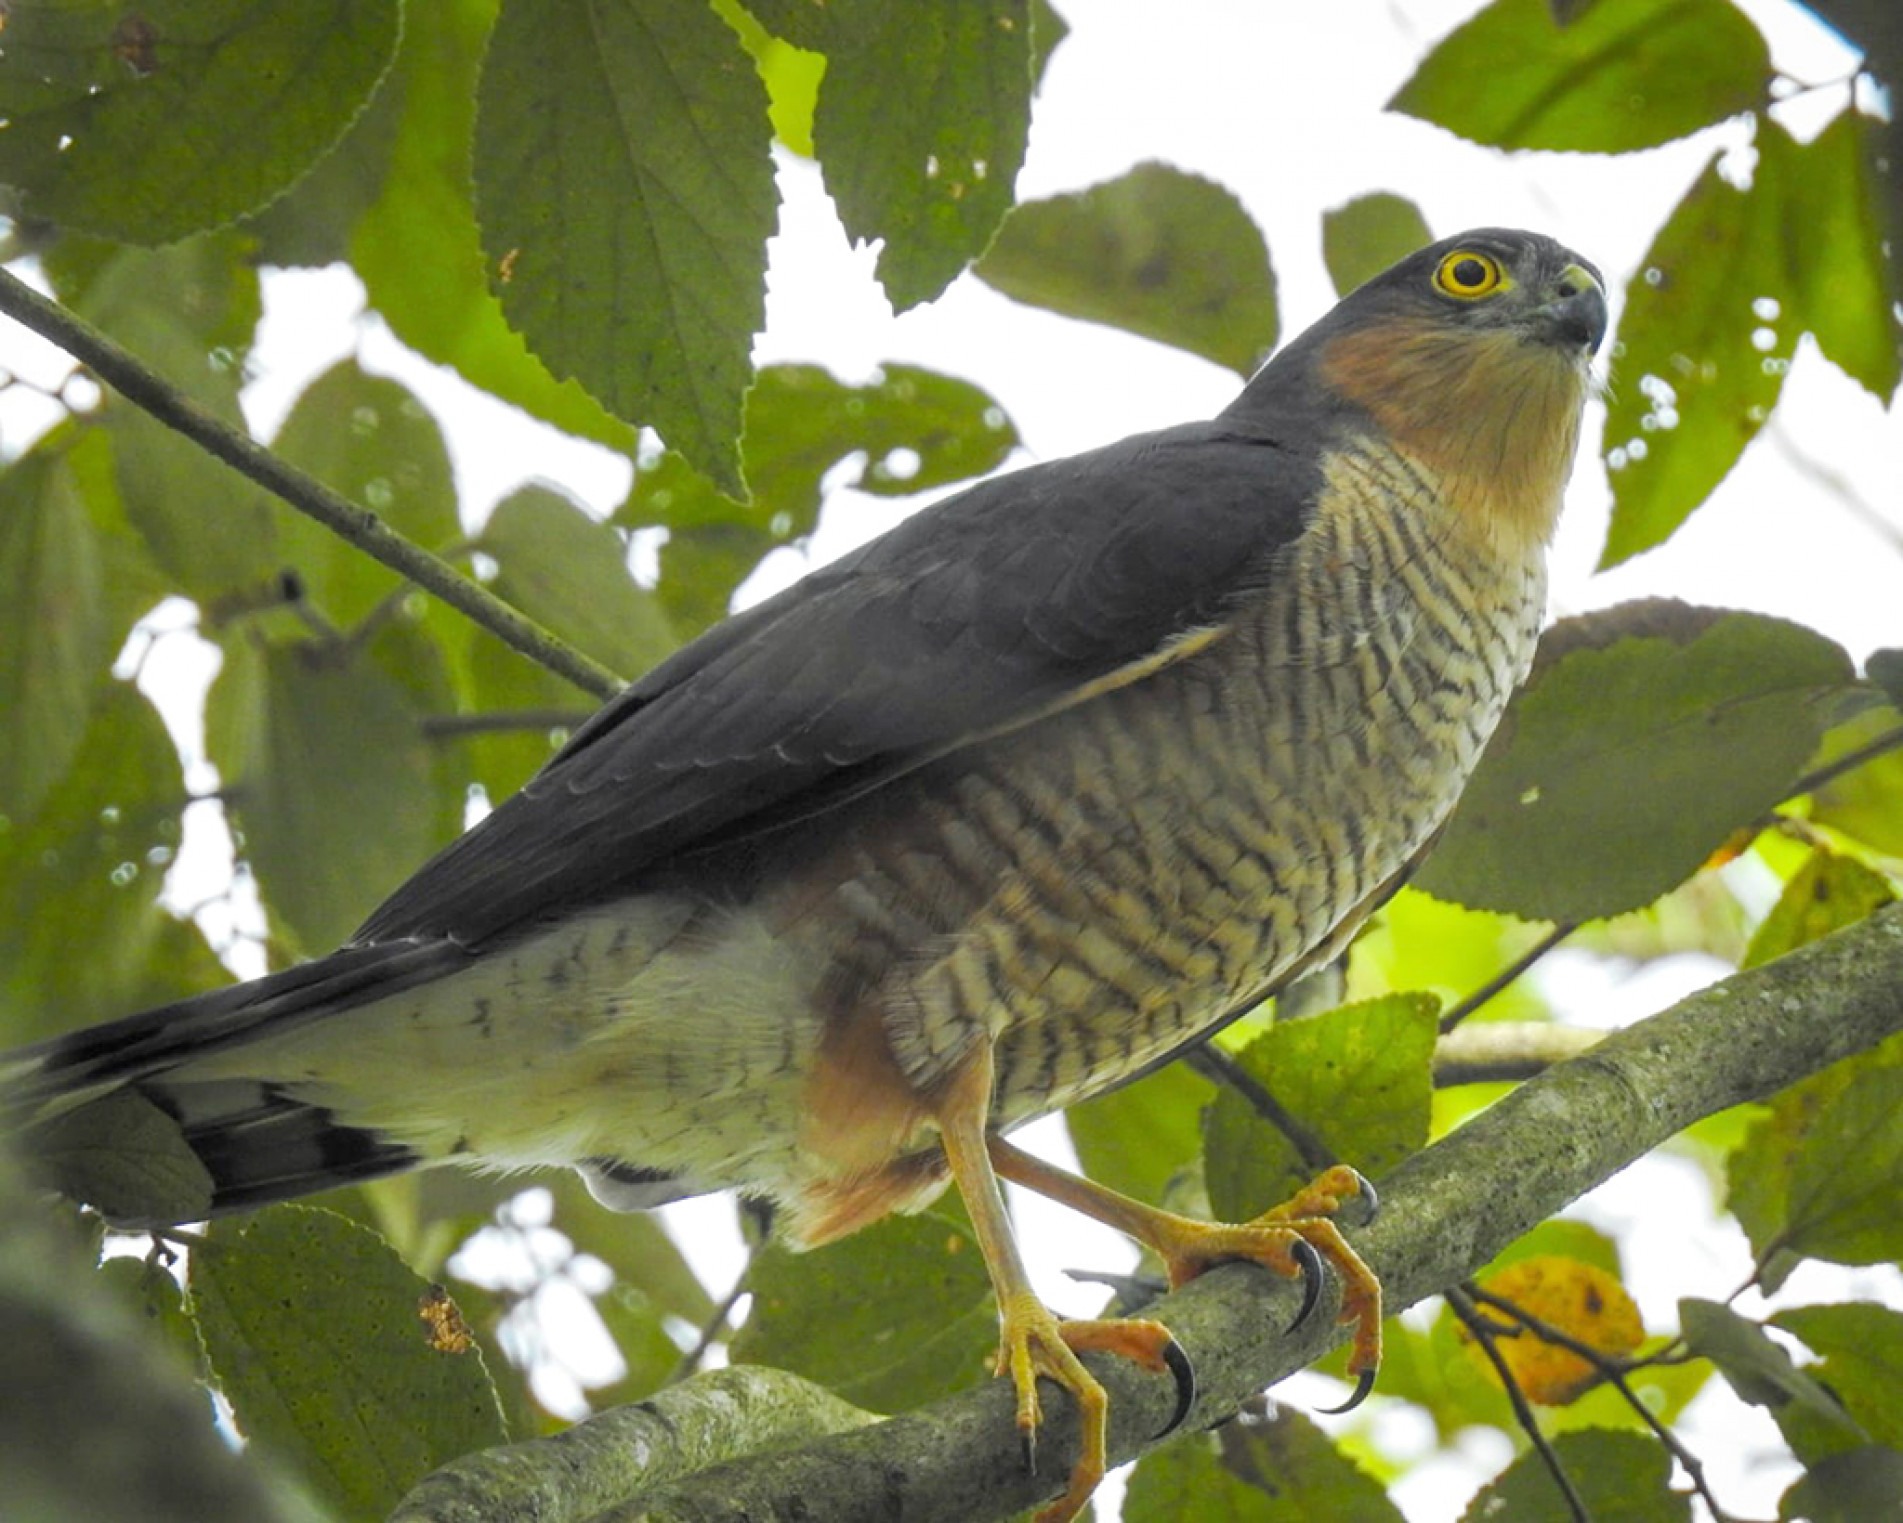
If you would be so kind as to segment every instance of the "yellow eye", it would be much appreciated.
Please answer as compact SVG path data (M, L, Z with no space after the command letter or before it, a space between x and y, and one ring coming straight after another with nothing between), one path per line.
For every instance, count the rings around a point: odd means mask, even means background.
M1443 293L1462 299L1474 299L1488 295L1501 287L1505 276L1498 261L1486 254L1471 250L1457 249L1444 257L1435 273L1434 283Z

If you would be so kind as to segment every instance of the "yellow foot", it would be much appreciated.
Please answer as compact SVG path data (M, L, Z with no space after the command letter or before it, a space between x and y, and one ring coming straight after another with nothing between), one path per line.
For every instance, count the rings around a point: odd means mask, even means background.
M1355 1328L1347 1371L1357 1379L1357 1390L1341 1410L1352 1408L1368 1395L1381 1359L1382 1296L1378 1279L1342 1235L1335 1218L1352 1206L1371 1217L1375 1202L1372 1188L1354 1169L1336 1165L1290 1200L1245 1224L1204 1223L1176 1216L1159 1216L1147 1236L1164 1261L1174 1289L1222 1261L1248 1259L1289 1278L1303 1278L1308 1291L1294 1327L1305 1321L1319 1292L1321 1265L1332 1266L1343 1287L1338 1322Z
M997 1372L1011 1377L1017 1396L1016 1420L1028 1468L1035 1472L1037 1431L1043 1419L1035 1382L1042 1375L1070 1392L1078 1406L1082 1446L1064 1495L1036 1515L1036 1523L1067 1523L1083 1509L1105 1473L1107 1458L1107 1396L1102 1386L1077 1359L1078 1352L1109 1351L1132 1359L1147 1369L1176 1375L1180 1403L1171 1428L1181 1421L1194 1397L1194 1383L1185 1354L1166 1328L1157 1322L1139 1319L1064 1322L1028 1292L1011 1298L1001 1311L1001 1343Z

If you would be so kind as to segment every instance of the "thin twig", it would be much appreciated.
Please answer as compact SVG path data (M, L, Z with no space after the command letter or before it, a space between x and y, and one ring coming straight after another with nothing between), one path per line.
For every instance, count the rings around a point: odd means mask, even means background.
M1479 1315L1467 1293L1462 1288L1450 1288L1445 1294L1448 1305L1470 1332L1500 1378L1518 1423L1542 1459L1564 1497L1576 1523L1591 1523L1590 1513L1552 1445L1538 1425L1537 1419L1520 1386L1495 1344L1500 1331L1489 1320Z
M612 672L394 530L375 514L278 458L243 431L214 416L85 321L33 290L10 272L0 269L0 311L69 353L135 405L385 565L429 591L535 661L601 699L612 695L623 684Z
M1799 779L1787 797L1794 798L1813 792L1839 777L1890 751L1903 748L1903 725L1878 735L1870 741Z
M1625 1376L1630 1369L1645 1367L1639 1363L1610 1357L1507 1299L1470 1284L1464 1290L1475 1301L1506 1314L1546 1343L1565 1349L1586 1361L1603 1380L1612 1385L1639 1416L1649 1426L1686 1473L1697 1493L1703 1497L1715 1523L1737 1523L1719 1504L1708 1485L1701 1462L1631 1389Z
M1498 995L1525 973L1531 966L1579 928L1580 922L1558 922L1527 950L1501 970L1497 975L1450 1009L1441 1018L1439 1028L1442 1035L1449 1033L1469 1016Z
M1189 1050L1183 1058L1188 1066L1220 1086L1231 1088L1262 1118L1281 1131L1301 1157L1305 1168L1318 1173L1340 1161L1324 1141L1295 1117L1252 1075L1248 1073L1236 1059L1213 1043L1205 1043Z
M726 1326L735 1305L746 1292L746 1276L744 1272L736 1279L733 1287L701 1326L695 1345L685 1353L663 1385L673 1385L689 1377L697 1371L708 1349Z

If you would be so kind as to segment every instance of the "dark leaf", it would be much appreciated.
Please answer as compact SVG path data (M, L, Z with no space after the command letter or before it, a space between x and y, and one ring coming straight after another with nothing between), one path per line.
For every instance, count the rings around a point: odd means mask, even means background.
M1175 1062L1137 1082L1069 1107L1063 1116L1086 1175L1140 1201L1163 1203L1171 1183L1197 1160L1202 1144L1202 1113L1217 1093L1213 1086L1184 1063Z
M1805 1523L1868 1523L1894 1510L1897 1497L1903 1496L1903 1453L1895 1447L1868 1445L1823 1457L1781 1497L1778 1516L1782 1520L1801 1520Z
M1826 1441L1835 1446L1868 1442L1840 1402L1811 1375L1797 1367L1783 1347L1766 1335L1762 1328L1720 1303L1683 1297L1678 1304L1683 1337L1692 1352L1713 1362L1742 1401L1767 1408L1793 1443L1807 1431L1830 1435ZM1800 1459L1818 1453L1807 1444L1798 1444Z
M1767 616L1647 600L1561 623L1548 632L1529 684L1518 694L1470 781L1443 838L1414 881L1431 894L1529 918L1577 921L1616 914L1650 902L1697 870L1734 832L1755 822L1788 793L1824 728L1826 709L1818 700L1846 684L1851 670L1842 649L1812 630Z
M1552 1447L1593 1518L1618 1519L1622 1523L1691 1523L1690 1499L1671 1490L1672 1461L1669 1453L1650 1436L1602 1430L1587 1430L1560 1435ZM1477 1494L1462 1516L1462 1523L1481 1523L1485 1520L1511 1519L1513 1523L1572 1523L1576 1516L1538 1452L1527 1451Z
M1798 1337L1824 1361L1811 1371L1878 1443L1903 1450L1903 1407L1896 1399L1903 1386L1903 1312L1870 1301L1788 1308L1771 1316L1772 1323Z
M397 0L330 0L326 3L246 0L210 5L182 0L150 0L140 8L32 5L10 8L0 60L0 115L10 119L0 138L0 179L23 191L29 215L128 242L160 244L227 223L277 197L343 135L391 62L401 22Z
M1434 122L1474 141L1497 147L1616 153L1656 145L1765 104L1771 73L1767 46L1753 24L1727 0L1598 0L1561 21L1544 0L1496 0L1438 44L1388 107Z
M1213 1523L1306 1523L1319 1519L1352 1519L1359 1523L1401 1523L1402 1514L1386 1496L1380 1483L1351 1460L1308 1418L1283 1405L1264 1418L1246 1417L1211 1435L1192 1435L1145 1455L1131 1475L1122 1515L1126 1523L1169 1523L1189 1517Z
M1393 193L1375 192L1354 199L1323 214L1323 256L1337 294L1343 297L1400 259L1433 241L1423 214L1413 202Z
M193 1257L189 1304L214 1373L243 1433L268 1453L292 1465L322 1498L346 1519L381 1519L423 1475L461 1454L506 1441L501 1414L479 1351L440 1336L424 1313L441 1299L373 1233L330 1212L275 1205L235 1228L221 1223Z
M1792 1160L1785 1241L1793 1251L1846 1264L1870 1264L1903 1258L1903 1221L1896 1204L1903 1196L1903 1068L1881 1067L1858 1075L1848 1087L1820 1108Z
M635 6L620 0L586 0L569 7L505 0L484 62L478 95L474 163L477 210L492 283L509 321L556 377L575 377L616 416L653 425L669 443L726 490L742 493L737 447L753 337L764 323L765 248L777 207L765 89L733 31L705 5Z
M1754 933L1741 966L1753 968L1862 919L1897 897L1886 878L1853 859L1819 848L1785 886L1779 900Z
M828 63L815 116L814 138L826 180L848 234L857 242L883 241L877 274L896 311L935 298L990 242L1011 202L1028 130L1033 58L1032 24L1028 0L916 0L899 7L877 0L842 0L823 34Z
M1014 209L974 272L1013 299L1120 328L1187 350L1248 376L1275 345L1279 329L1275 281L1262 233L1234 195L1215 182L1157 163L1144 163L1119 178L1077 193L1022 204Z
M91 1206L109 1220L202 1221L209 1213L213 1189L212 1178L186 1141L177 1121L135 1091L122 1090L57 1117L31 1134L27 1146L35 1167L61 1194Z

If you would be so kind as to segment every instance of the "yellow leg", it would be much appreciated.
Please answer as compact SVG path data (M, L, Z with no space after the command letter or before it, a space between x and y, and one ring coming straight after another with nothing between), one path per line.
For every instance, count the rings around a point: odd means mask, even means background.
M1359 1382L1355 1400L1366 1394L1381 1359L1381 1289L1374 1274L1344 1238L1334 1218L1346 1202L1364 1196L1366 1184L1354 1170L1341 1166L1329 1169L1295 1197L1244 1225L1204 1222L1154 1208L1043 1162L995 1136L988 1145L996 1173L1115 1228L1151 1247L1164 1262L1173 1289L1225 1259L1248 1259L1290 1278L1304 1274L1303 1256L1310 1255L1333 1267L1342 1284L1341 1323L1356 1328L1347 1371Z
M1125 1354L1156 1370L1175 1369L1181 1357L1162 1324L1140 1320L1062 1322L1036 1297L1023 1266L989 1152L986 1131L993 1076L989 1047L965 1069L937 1112L943 1148L970 1215L994 1287L1001 1321L998 1373L1010 1375L1017 1397L1016 1420L1028 1459L1034 1466L1036 1433L1042 1417L1036 1386L1039 1375L1053 1380L1073 1395L1079 1410L1083 1444L1064 1495L1038 1515L1038 1523L1065 1523L1080 1512L1105 1473L1107 1458L1107 1398L1103 1387L1078 1360L1076 1352L1106 1349Z

